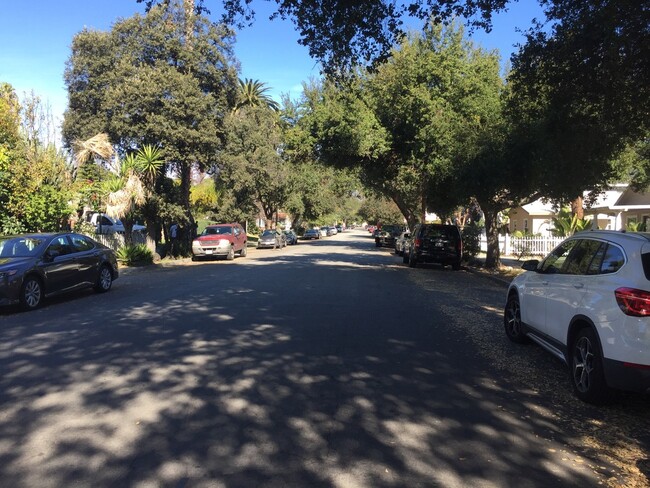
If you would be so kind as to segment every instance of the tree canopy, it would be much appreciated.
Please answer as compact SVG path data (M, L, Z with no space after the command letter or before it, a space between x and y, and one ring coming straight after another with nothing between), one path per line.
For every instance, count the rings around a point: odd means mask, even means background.
M373 0L265 0L276 5L276 9L271 18L289 19L293 22L300 36L299 42L307 47L311 56L321 62L326 73L336 73L339 69L359 64L370 64L386 58L393 46L400 41L406 30L404 24L409 19L419 20L425 25L432 18L438 21L449 21L455 17L464 17L473 26L490 29L492 13L503 9L508 0L409 0L405 1ZM251 25L257 16L250 0L224 0L219 1L193 0L184 0L199 13L210 13L208 9L218 4L222 9L221 22L240 28ZM137 0L149 9L168 0Z
M236 64L232 54L230 31L192 13L188 14L177 1L171 1L149 11L146 16L137 15L116 22L110 32L83 31L75 36L72 43L72 53L64 73L70 101L63 125L63 138L69 147L74 140L84 140L96 133L106 132L121 156L146 144L162 147L171 168L181 179L180 204L189 212L190 181L193 168L205 169L212 163L222 144L223 120L234 105L237 87Z

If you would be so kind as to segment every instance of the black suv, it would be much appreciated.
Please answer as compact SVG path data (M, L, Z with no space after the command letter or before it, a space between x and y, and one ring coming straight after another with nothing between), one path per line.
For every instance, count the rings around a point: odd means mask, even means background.
M408 263L410 267L416 267L418 263L436 263L444 265L451 265L454 270L459 270L461 266L462 250L462 238L458 227L454 225L434 224L417 224L410 238L410 252L403 255L403 262Z
M404 225L392 225L384 225L379 229L375 231L374 235L376 247L386 246L387 247L394 247L395 240L399 237L404 230Z

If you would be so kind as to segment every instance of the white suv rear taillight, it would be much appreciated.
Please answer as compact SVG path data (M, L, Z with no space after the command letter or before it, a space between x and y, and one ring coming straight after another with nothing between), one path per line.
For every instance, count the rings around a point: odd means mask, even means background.
M616 301L623 312L627 315L632 316L643 317L650 316L650 292L626 287L622 287L615 290Z

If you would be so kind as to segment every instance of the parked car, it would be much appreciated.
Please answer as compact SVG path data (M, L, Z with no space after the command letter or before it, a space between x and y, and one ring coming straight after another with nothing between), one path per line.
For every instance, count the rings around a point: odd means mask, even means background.
M335 228L330 226L326 227L325 226L326 232L326 236L332 236L337 234L337 232Z
M341 224L337 224L339 225L336 225L337 232L341 233L342 232L344 231L344 226Z
M399 237L395 239L394 247L396 255L404 256L405 244L410 237L410 233L408 230L402 232Z
M287 244L288 245L294 245L298 243L298 238L294 231L292 230L285 230L284 233Z
M276 230L266 229L262 234L259 239L257 247L258 249L267 248L273 248L273 249L285 247L287 245L285 237L283 233Z
M434 263L443 265L451 265L454 270L459 270L461 266L462 252L462 238L458 227L454 225L438 224L426 224L417 224L413 231L409 240L409 252L403 256L403 262L408 264L411 267L416 267L418 263Z
M317 229L307 229L304 233L302 237L302 239L307 240L320 239L321 237L320 231Z
M228 260L233 260L237 253L241 258L247 256L247 236L243 227L237 223L224 223L222 224L208 225L199 236L194 239L192 243L192 259L196 260L207 257L222 257Z
M87 221L94 225L96 229L95 232L98 234L103 234L124 233L125 229L123 224L120 219L114 218L102 213L90 213L86 215ZM143 232L147 229L145 226L138 224L134 224L132 230L134 232Z
M394 247L395 243L395 239L404 231L404 226L397 224L389 224L383 226L375 231L374 235L376 247Z
M566 239L543 260L528 260L521 266L527 271L513 279L508 289L504 315L505 334L514 342L521 343L531 340L543 347L568 365L573 389L577 397L586 402L600 403L608 397L611 389L650 392L650 233L606 231L584 231Z
M0 236L0 305L20 304L22 308L29 310L37 308L45 297L93 286L97 292L105 292L111 289L112 282L119 277L116 255L111 249L86 236L69 232L67 233L39 233L8 236Z
M328 236L327 227L325 226L326 227L322 227L318 228L318 229L320 233L321 237L326 237Z
M367 231L371 234L373 234L376 229L376 226L374 225L368 225L366 228Z

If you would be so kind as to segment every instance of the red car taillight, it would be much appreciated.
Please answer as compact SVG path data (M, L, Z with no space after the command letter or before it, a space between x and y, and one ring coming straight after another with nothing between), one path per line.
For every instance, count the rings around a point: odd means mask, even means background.
M414 241L414 247L418 248L421 247L422 243L422 240L420 238L416 238Z
M627 315L641 317L650 316L650 292L631 288L622 287L615 290L616 301L623 312Z

